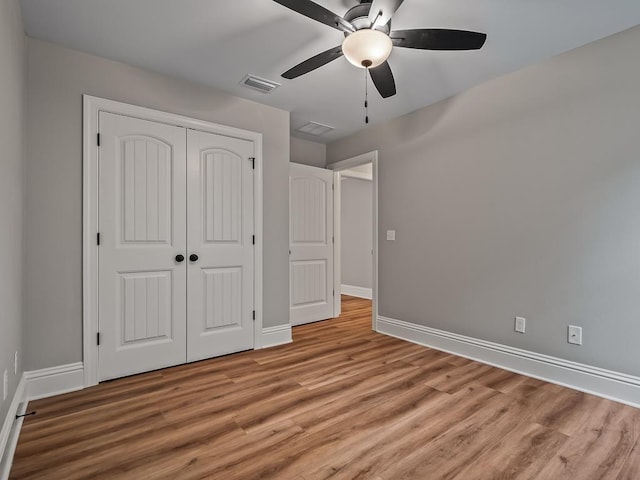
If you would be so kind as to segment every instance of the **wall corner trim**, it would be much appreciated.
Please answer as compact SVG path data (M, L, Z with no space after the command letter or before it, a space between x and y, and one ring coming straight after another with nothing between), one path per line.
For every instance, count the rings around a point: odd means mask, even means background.
M372 288L361 287L349 285L341 284L341 292L342 294L360 298L372 300Z
M292 342L292 328L290 324L285 324L272 327L267 327L262 330L262 348L267 348L287 344Z
M453 333L382 316L377 316L377 332L470 359L535 378L636 407L640 409L640 377L612 371L542 354Z
M25 382L26 398L30 401L49 397L83 389L85 387L84 378L84 365L82 362L75 363L31 371L24 372Z
M22 418L16 420L16 415L23 414L26 409L25 394L25 377L23 373L21 377L5 418L2 425L2 429L0 432L0 480L4 480L8 479L16 446L18 441L19 434L23 420Z

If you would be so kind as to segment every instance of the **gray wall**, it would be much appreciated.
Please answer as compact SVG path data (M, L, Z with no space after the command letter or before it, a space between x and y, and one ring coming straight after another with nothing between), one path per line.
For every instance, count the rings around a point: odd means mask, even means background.
M39 41L28 39L28 92L27 111L28 135L26 244L29 254L26 258L25 272L27 285L25 343L28 347L26 369L37 369L82 361L82 93L179 114L262 133L264 153L264 327L288 323L288 212L289 112L230 96L223 92Z
M294 163L304 164L321 168L326 167L326 145L319 143L293 137L290 138L290 161Z
M341 284L366 288L372 288L372 256L371 251L373 247L372 236L372 210L373 206L372 199L372 182L367 180L343 177L341 183Z
M328 146L328 163L379 149L379 282L381 315L640 376L640 132L640 26L629 30L489 82L440 103L364 131ZM584 346L572 346L565 341L568 323L583 326ZM524 336L513 332L514 315L527 317L527 332ZM397 229L397 240L391 243L383 238L387 229Z
M22 285L24 166L25 121L24 108L25 54L25 39L19 4L17 0L0 0L0 84L0 262L0 429L4 420L18 383L22 369L20 357L18 375L14 375L14 354L17 350L22 358ZM9 372L9 390L6 402L2 400L2 376L5 370Z

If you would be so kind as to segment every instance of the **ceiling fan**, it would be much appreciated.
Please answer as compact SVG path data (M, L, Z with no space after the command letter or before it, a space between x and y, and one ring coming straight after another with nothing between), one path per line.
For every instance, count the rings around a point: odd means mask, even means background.
M344 55L350 63L358 67L367 69L375 86L382 97L387 98L396 94L396 86L392 71L387 61L393 47L400 47L431 50L468 50L479 49L485 44L486 34L468 31L444 29L431 29L391 30L391 17L405 0L360 0L359 4L349 9L343 18L310 0L274 0L275 2L312 19L344 32L345 38L342 44L308 59L282 74L285 79L293 79L312 71Z

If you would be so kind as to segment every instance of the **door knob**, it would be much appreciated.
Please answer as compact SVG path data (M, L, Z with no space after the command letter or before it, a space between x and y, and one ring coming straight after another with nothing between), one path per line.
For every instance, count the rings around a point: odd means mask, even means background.
M179 263L183 262L185 258L182 254L178 254L177 256L176 254L175 260L178 264Z
M199 258L197 254L191 254L189 258L191 262L195 262L198 261Z

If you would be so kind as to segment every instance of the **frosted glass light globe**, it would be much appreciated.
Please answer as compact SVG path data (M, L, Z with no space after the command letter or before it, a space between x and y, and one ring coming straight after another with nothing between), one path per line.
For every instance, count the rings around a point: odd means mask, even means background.
M385 62L390 55L393 45L389 36L383 32L371 29L362 29L348 35L345 39L342 45L342 50L347 60L355 66L361 68L374 68Z

